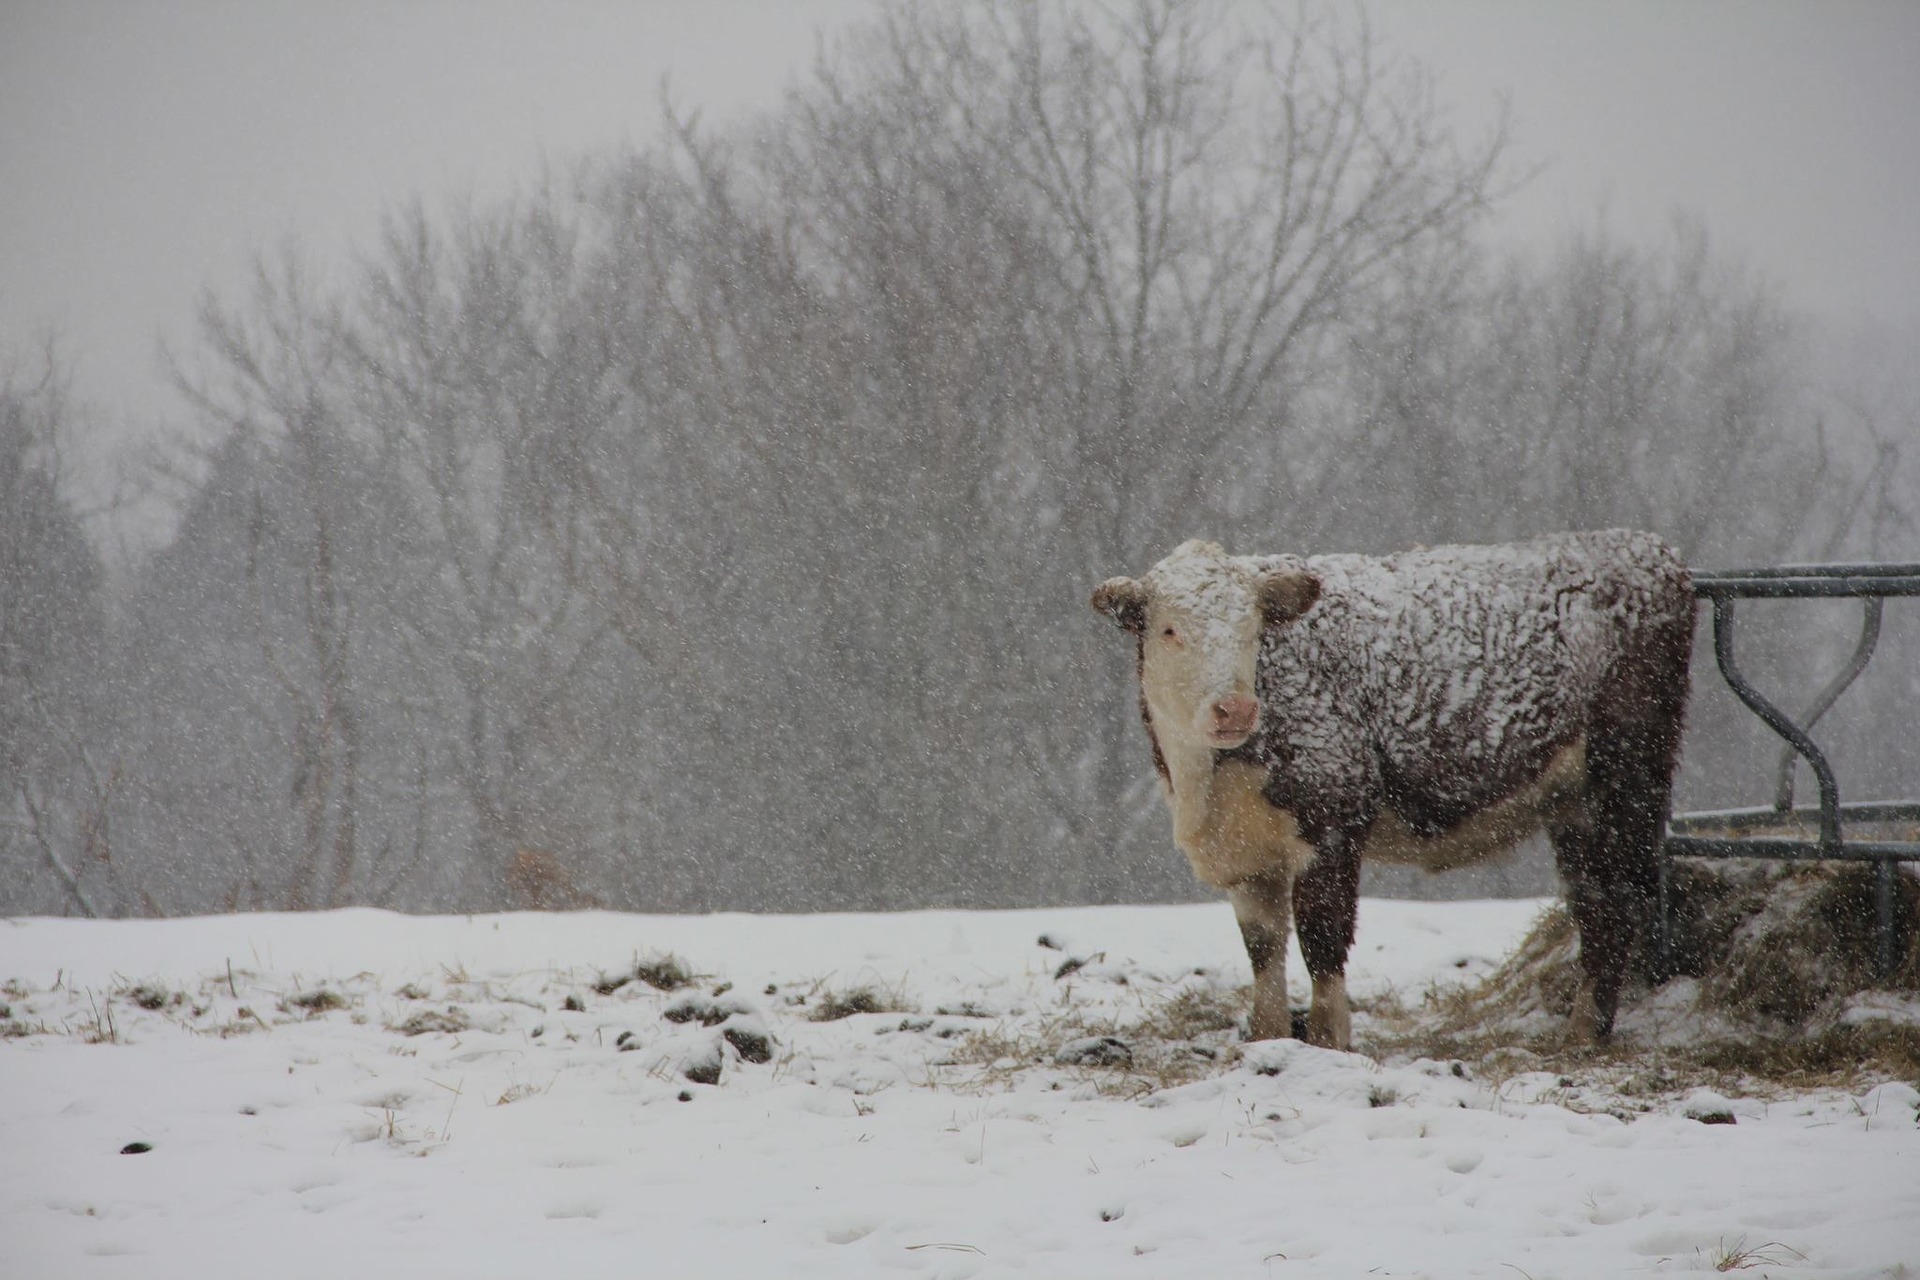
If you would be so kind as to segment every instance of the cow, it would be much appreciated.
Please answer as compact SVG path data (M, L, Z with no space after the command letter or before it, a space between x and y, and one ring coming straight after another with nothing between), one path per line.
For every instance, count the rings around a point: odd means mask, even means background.
M1677 553L1652 533L1613 530L1563 534L1512 545L1420 548L1392 555L1231 556L1213 542L1187 541L1139 578L1113 577L1094 590L1091 605L1135 638L1141 711L1178 845L1199 880L1229 895L1255 977L1250 1039L1291 1035L1285 966L1289 927L1295 927L1313 986L1304 1039L1348 1050L1352 1029L1345 983L1363 858L1444 870L1495 857L1544 826L1578 931L1583 982L1573 1008L1573 1035L1589 1042L1610 1036L1629 954L1658 890L1658 850L1681 738L1695 620L1690 575Z

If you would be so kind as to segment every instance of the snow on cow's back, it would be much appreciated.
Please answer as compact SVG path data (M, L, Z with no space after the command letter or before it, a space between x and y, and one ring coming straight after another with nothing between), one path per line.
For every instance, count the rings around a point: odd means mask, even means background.
M1448 672L1477 668L1516 676L1547 675L1585 681L1600 677L1613 634L1692 608L1686 572L1677 555L1657 536L1638 531L1612 530L1558 535L1515 544L1421 548L1380 558L1346 555L1311 557L1305 564L1321 578L1325 594L1344 598L1350 619L1366 628L1369 647L1403 665ZM1527 656L1557 666L1553 671L1530 672L1508 665Z
M1322 596L1300 626L1275 630L1262 657L1262 682L1281 705L1307 706L1330 697L1358 710L1385 755L1408 763L1440 753L1502 772L1546 747L1555 727L1578 723L1581 708L1599 694L1623 634L1692 614L1687 571L1673 550L1655 535L1630 530L1559 534L1517 544L1421 548L1384 557L1333 555L1309 557L1303 564L1321 579ZM1312 734L1313 713L1294 721L1302 734ZM1289 750L1329 745L1302 739Z

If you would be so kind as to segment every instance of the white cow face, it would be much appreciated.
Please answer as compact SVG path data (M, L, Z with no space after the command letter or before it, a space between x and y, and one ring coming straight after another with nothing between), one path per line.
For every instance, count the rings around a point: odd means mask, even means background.
M1296 565L1275 565L1270 558L1230 557L1217 544L1189 540L1139 578L1112 578L1094 592L1092 606L1141 639L1141 686L1156 733L1226 751L1244 743L1258 727L1260 709L1255 690L1255 671L1261 635L1268 626L1287 624L1307 611L1319 597L1320 580Z

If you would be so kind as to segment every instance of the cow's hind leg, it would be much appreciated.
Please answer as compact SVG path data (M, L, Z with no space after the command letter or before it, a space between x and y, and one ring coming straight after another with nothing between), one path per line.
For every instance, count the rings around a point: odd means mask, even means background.
M1657 900L1661 835L1678 755L1687 694L1693 623L1691 600L1684 600L1663 620L1650 624L1640 641L1613 663L1586 747L1586 784L1578 818L1549 829L1581 939L1581 962L1587 976L1581 1007L1575 1007L1575 1033L1601 1039L1611 1035L1629 957L1650 921Z
M1611 1034L1629 961L1649 922L1657 897L1659 844L1671 783L1672 755L1661 733L1632 727L1589 736L1585 794L1578 816L1548 827L1580 940L1580 963L1587 977L1574 1010L1574 1033L1583 1038L1604 1039Z
M1295 924L1313 988L1305 1038L1309 1043L1344 1050L1351 1049L1351 1017L1345 978L1347 959L1355 935L1360 862L1354 840L1344 838L1318 840L1315 860L1296 878L1293 888Z
M1585 976L1571 1010L1571 1028L1575 1038L1586 1042L1610 1035L1625 967L1627 931L1618 908L1618 892L1604 873L1603 845L1589 817L1585 813L1549 825L1548 832L1579 941L1578 961Z

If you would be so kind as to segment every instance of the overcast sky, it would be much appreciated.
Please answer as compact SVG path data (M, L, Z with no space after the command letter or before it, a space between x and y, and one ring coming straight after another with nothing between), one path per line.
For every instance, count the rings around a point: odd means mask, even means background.
M136 424L177 413L154 359L159 334L184 335L201 288L237 289L253 253L295 235L311 253L336 258L373 234L381 207L419 194L433 207L464 193L486 197L538 172L544 156L562 159L650 134L662 75L671 75L675 98L714 119L777 103L781 88L811 60L816 37L867 12L864 0L716 0L627 4L426 0L150 0L0 0L0 351L17 352L39 326L57 325L78 365L79 389L111 418ZM1403 0L1368 5L1376 30L1395 49L1430 63L1463 124L1484 120L1499 92L1511 94L1523 159L1552 164L1511 206L1504 233L1527 242L1593 219L1603 202L1617 230L1655 236L1678 208L1703 216L1716 242L1777 279L1790 299L1814 313L1849 321L1863 312L1911 327L1920 312L1920 4L1910 0L1608 0Z

